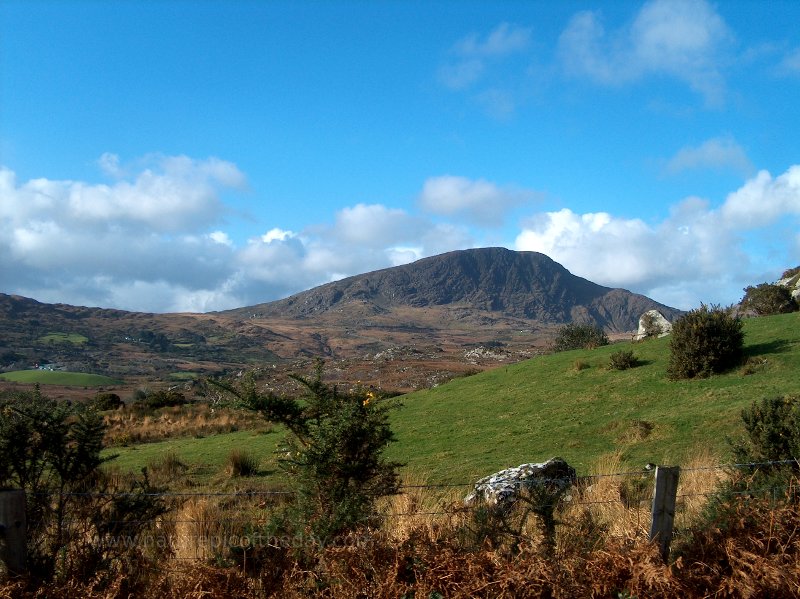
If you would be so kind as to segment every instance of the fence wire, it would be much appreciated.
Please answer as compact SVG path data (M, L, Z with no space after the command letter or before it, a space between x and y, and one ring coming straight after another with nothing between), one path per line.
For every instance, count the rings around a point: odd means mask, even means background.
M167 548L164 559L186 562L217 557L222 549L253 550L268 517L268 510L247 501L272 497L288 499L295 494L287 490L237 490L226 492L184 492L174 491L146 493L147 497L172 501L172 511L155 519L137 520L114 519L101 521L107 527L139 526L145 532L120 542L136 547L154 546L161 542ZM645 536L651 510L655 468L586 475L575 478L571 488L554 503L538 503L536 509L550 508L586 510L612 508L620 518L628 518L628 525L638 537ZM476 506L465 504L463 495L457 489L475 489L476 481L400 485L394 504L383 507L379 517L389 522L423 519L469 519L475 512ZM686 535L697 530L688 506L694 502L703 504L720 492L715 488L680 490L676 495L675 534ZM680 469L681 483L693 475L718 473L717 482L737 471L752 471L756 469L799 464L796 460L738 463ZM796 489L794 485L780 484L727 491L728 495L746 499L765 498L774 500ZM110 500L143 495L129 492L81 493L35 493L31 496ZM281 547L296 542L308 542L307 538L265 537L262 546ZM89 526L84 518L65 518L60 521L63 526L79 528ZM209 500L207 513L197 506L194 515L189 509L200 500ZM230 506L213 505L214 500L242 500ZM520 488L531 486L531 481L521 480L507 483ZM608 537L629 538L631 533L621 533L608 530ZM30 523L40 529L50 525L50 521ZM98 542L116 543L114 538L104 538ZM358 542L369 541L372 531ZM256 510L261 510L265 517L258 517ZM403 496L409 499L407 505L402 502ZM554 482L540 478L539 483ZM598 492L597 486L606 486Z

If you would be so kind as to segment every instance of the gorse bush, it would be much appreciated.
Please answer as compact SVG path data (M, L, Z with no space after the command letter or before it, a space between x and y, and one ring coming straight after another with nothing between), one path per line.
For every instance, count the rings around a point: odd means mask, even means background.
M125 558L131 546L119 542L121 535L134 541L151 520L165 512L163 502L155 496L147 478L122 480L105 474L99 467L106 460L100 457L105 429L102 419L95 410L50 399L42 395L37 385L33 393L15 393L0 402L0 487L26 490L27 550L29 571L37 578L48 579L56 575L66 576L108 569L113 561ZM110 576L112 572L103 570L102 574Z
M740 318L732 314L730 309L723 309L718 306L702 306L690 312L674 323L669 345L670 349L668 376L672 379L685 379L699 377L705 377L728 370L741 364L743 357L743 324Z
M399 485L397 470L400 464L386 461L382 454L387 445L394 440L388 419L388 411L393 407L372 391L359 389L343 391L323 383L320 364L313 380L294 375L303 392L299 398L282 397L260 391L253 377L246 377L236 387L216 382L215 384L234 396L240 406L257 412L270 422L283 424L290 432L280 464L291 481L293 494L286 511L274 521L276 527L285 529L279 532L310 534L322 545L339 536L374 522L377 515L375 501L381 497L396 493Z
M629 350L621 350L611 354L609 362L609 368L615 370L624 370L638 366L638 360L635 356L633 351Z
M794 396L780 397L764 398L742 411L742 419L745 431L745 437L732 443L735 458L738 463L755 463L788 461L791 468L797 469L798 463L793 461L800 459L800 398Z
M571 323L561 327L558 331L556 338L553 343L553 351L557 352L578 349L593 349L600 346L608 345L609 341L607 334L601 328L596 325L585 323Z
M793 297L791 291L786 286L766 283L762 283L755 287L749 286L744 289L745 294L740 303L743 309L752 311L759 315L770 315L794 312L800 308L797 302Z

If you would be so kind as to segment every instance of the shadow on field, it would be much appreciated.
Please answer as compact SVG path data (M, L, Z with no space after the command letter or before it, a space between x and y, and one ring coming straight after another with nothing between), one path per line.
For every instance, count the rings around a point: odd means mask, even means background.
M785 340L777 339L768 342L745 346L744 351L745 356L752 357L766 354L783 353L789 350L789 349L792 344Z

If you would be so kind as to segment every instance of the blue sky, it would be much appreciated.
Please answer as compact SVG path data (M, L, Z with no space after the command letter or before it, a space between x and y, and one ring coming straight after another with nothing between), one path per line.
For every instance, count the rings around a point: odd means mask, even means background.
M672 0L641 2L279 2L2 0L0 14L0 290L45 301L149 311L208 311L270 301L329 281L456 249L491 246L544 252L576 274L608 286L623 287L680 308L739 301L745 285L776 280L784 269L800 264L800 28L800 3Z

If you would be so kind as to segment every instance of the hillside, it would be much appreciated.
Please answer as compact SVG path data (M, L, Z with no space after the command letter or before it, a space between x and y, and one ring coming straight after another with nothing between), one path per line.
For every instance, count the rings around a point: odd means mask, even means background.
M463 484L509 466L562 456L584 476L605 456L618 455L625 469L636 471L648 463L683 465L700 457L709 463L724 463L729 459L727 439L741 433L740 411L754 401L766 397L800 393L800 313L745 319L745 350L749 364L731 372L706 379L674 382L666 379L669 337L636 343L622 342L591 350L579 350L542 356L462 378L399 398L401 406L391 414L396 441L389 447L388 458L405 463L404 473L413 480L434 484L444 483ZM241 432L202 438L189 438L114 449L120 456L116 463L122 468L136 470L151 460L172 451L193 462L192 456L201 456L197 470L214 471L221 466L233 440L247 439L248 447L262 458L263 469L277 471L273 452L282 435L260 436ZM633 349L641 364L630 370L616 371L606 368L611 354L622 349Z
M518 361L544 351L559 324L573 320L592 321L621 336L635 330L640 314L655 307L672 320L681 312L629 291L604 287L575 276L548 257L534 252L514 252L499 247L453 252L327 284L275 302L210 314L151 314L43 303L27 298L0 294L0 371L19 370L44 362L66 370L124 378L131 385L185 380L208 373L266 365L274 367L278 387L286 380L286 373L302 367L302 362L319 357L335 362L341 380L357 380L402 392L428 387L463 373Z
M385 315L401 307L428 308L443 306L461 306L482 313L499 313L509 317L551 324L578 321L594 322L608 331L620 333L635 330L641 314L655 308L672 321L681 312L645 297L625 290L605 287L571 274L568 270L545 255L535 252L517 252L501 248L483 248L457 251L419 260L413 263L351 277L314 288L282 300L227 312L223 314L247 318L313 318L334 311L343 319Z
M409 463L408 469L433 481L462 482L506 467L561 455L582 472L604 454L617 453L634 470L647 463L682 464L699 452L709 452L722 461L728 459L726 438L739 433L741 409L764 397L800 393L800 313L796 313L744 320L746 366L712 378L677 382L666 379L669 338L614 344L589 351L579 350L544 356L449 382L443 386L406 395L393 421L398 441L390 450L391 458ZM609 355L621 349L632 349L642 365L626 371L608 370ZM576 363L583 363L584 369L576 369Z

